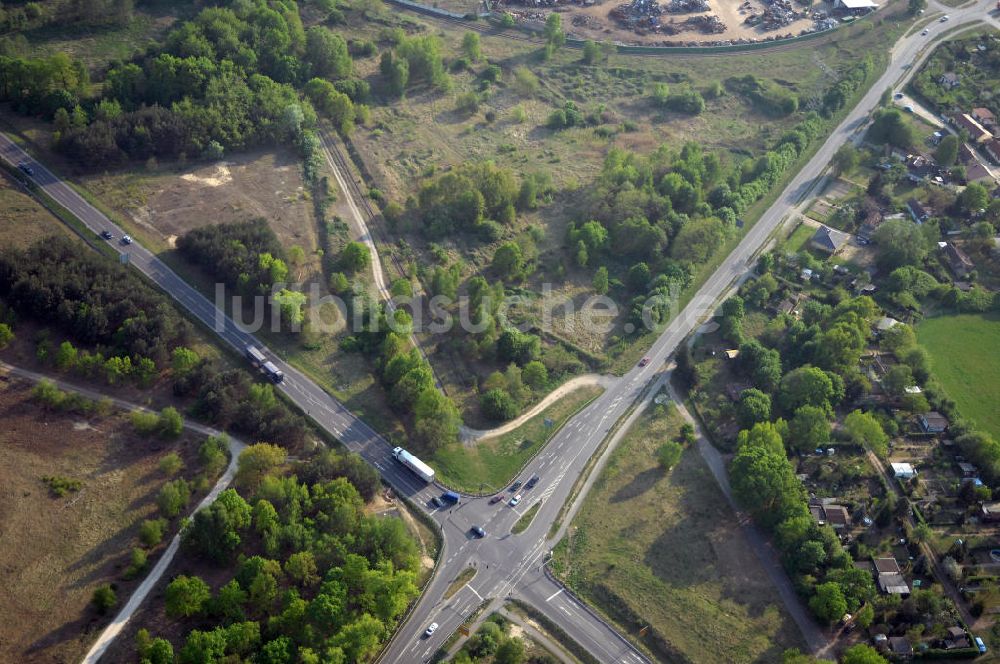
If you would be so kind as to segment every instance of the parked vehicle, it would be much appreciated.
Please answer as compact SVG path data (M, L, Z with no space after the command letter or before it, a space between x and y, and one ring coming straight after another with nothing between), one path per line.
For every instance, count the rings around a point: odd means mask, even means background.
M518 480L513 483L509 488L510 491L517 491L522 485L522 481Z
M499 494L494 496L490 499L489 504L495 504L503 500L503 496Z
M539 482L540 478L538 475L533 475L524 486L525 490L530 490Z
M516 494L509 502L509 506L513 507L517 506L521 500L522 497L521 494Z
M441 499L446 503L454 504L458 504L460 500L460 495L457 493L452 491L448 491L442 494Z
M411 454L401 447L395 447L392 453L395 459L409 469L426 482L432 482L436 472L418 458Z

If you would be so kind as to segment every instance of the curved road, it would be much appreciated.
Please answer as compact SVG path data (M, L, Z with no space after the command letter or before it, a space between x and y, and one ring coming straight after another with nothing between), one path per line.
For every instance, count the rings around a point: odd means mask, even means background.
M469 499L450 509L429 511L444 533L441 570L429 583L413 611L383 654L384 662L425 662L484 599L515 596L535 606L602 662L645 662L649 660L593 612L546 575L541 563L555 541L547 533L589 460L615 424L626 413L687 334L707 316L730 285L751 268L757 254L788 213L823 179L823 172L837 148L847 140L857 140L883 91L902 79L908 66L916 67L924 56L928 39L917 34L902 38L893 48L889 68L848 115L692 299L690 304L674 318L649 350L650 364L632 369L555 434L547 446L526 468L523 478L536 474L542 479L514 509L503 503L491 506L486 499ZM375 466L395 491L423 507L439 489L423 483L393 460L390 443L300 372L279 359L141 245L115 246L131 263L241 354L248 343L259 346L284 371L286 378L279 388L320 426ZM33 182L96 233L107 229L120 238L123 232L73 190L4 135L0 134L0 156L12 164L27 163L34 169ZM985 19L990 0L981 0L968 9L949 9L952 28ZM469 565L479 568L474 580L449 600L441 599L449 582L460 570ZM539 501L542 505L528 528L516 536L509 532L519 516ZM428 640L419 637L430 621L438 622L441 628ZM468 529L479 524L487 530L486 539L473 539Z

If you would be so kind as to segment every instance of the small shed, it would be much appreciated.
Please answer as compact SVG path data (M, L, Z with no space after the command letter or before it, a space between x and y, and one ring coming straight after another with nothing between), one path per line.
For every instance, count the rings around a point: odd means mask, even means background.
M917 475L917 471L915 469L910 463L902 462L893 462L891 465L895 479L909 479Z

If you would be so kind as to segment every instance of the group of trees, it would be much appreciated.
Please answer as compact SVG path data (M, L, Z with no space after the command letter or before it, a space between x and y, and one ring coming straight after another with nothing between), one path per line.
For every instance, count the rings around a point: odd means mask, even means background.
M511 225L515 220L517 208L526 209L536 202L538 197L538 182L531 177L520 182L510 169L498 166L492 161L467 163L422 185L416 199L414 212L421 222L425 235L430 238L439 238L455 234L477 234L492 241L499 237L502 227Z
M215 361L198 358L194 352L186 349L176 349L173 358L174 395L192 397L193 401L190 411L193 416L221 428L229 428L256 440L275 440L292 449L298 449L306 439L307 431L304 419L290 410L286 403L278 398L271 384L254 382L246 371L239 369L226 369Z
M726 81L726 86L735 93L748 97L759 110L768 115L779 117L787 116L797 111L799 106L799 99L795 93L772 80L761 78L750 73L741 77L732 77Z
M245 295L255 295L269 293L274 284L284 282L288 275L288 267L283 259L284 251L276 236L264 218L257 218L249 221L200 227L193 229L178 239L177 246L182 255Z
M853 613L875 596L875 590L871 575L866 571L855 567L849 554L843 550L837 537L829 526L819 526L812 517L807 506L805 490L795 475L787 456L779 425L763 422L739 433L739 446L730 468L730 476L734 493L738 500L752 512L756 521L773 535L775 543L782 554L784 564L814 613L821 621L832 624L849 612ZM856 619L870 624L872 617L867 610Z
M52 237L40 241L24 251L9 249L0 254L0 296L18 314L58 327L77 342L104 347L104 357L118 357L121 365L128 359L131 366L147 367L146 358L161 365L169 356L172 347L186 343L190 332L190 325L181 318L161 294L154 290L133 271L108 261L66 238ZM94 354L86 362L86 366L96 366ZM104 360L100 369L105 371L108 360ZM78 356L76 364L84 361Z
M310 101L342 131L350 131L356 113L355 104L367 96L367 84L351 78L352 62L345 40L319 25L304 31L295 0L257 1L203 9L194 19L182 23L168 34L164 44L129 62L112 64L106 75L101 99L88 99L84 76L63 77L49 75L51 60L38 62L0 61L0 72L12 71L12 81L6 98L12 98L24 111L56 118L57 146L70 157L92 168L114 167L129 159L196 157L220 158L225 150L239 150L258 145L294 141L296 137L286 117L290 109L300 105L297 88L303 86ZM306 124L315 122L315 112L308 106L305 113Z
M934 50L927 61L913 79L912 84L917 93L940 113L949 112L959 108L965 110L977 107L988 107L993 113L1000 114L1000 105L991 93L1000 83L1000 42L994 34L982 37L972 36L947 42ZM941 75L953 71L958 77L957 86L944 85L939 82Z
M656 105L666 109L693 115L699 115L705 108L705 100L700 92L687 84L676 86L672 89L665 83L658 83L653 87L652 96Z
M488 618L476 632L466 642L452 660L456 664L471 664L488 661L498 664L521 664L526 662L526 647L522 638L508 634L510 625L502 616L495 614ZM532 658L529 664L554 664L555 660L546 656Z
M379 68L388 92L394 96L402 96L407 89L417 84L429 85L444 90L450 89L451 81L444 69L441 40L435 35L407 36L401 31L390 31L390 38L395 42L394 48L383 52L380 59Z
M287 465L263 446L252 446L240 458L241 477L253 476L253 482L241 482L242 489L226 489L210 507L198 513L184 533L183 550L221 569L234 570L214 588L196 575L179 575L170 582L164 594L164 612L183 626L187 637L177 645L141 629L137 638L138 655L148 661L188 663L218 661L231 656L269 663L312 662L365 662L376 654L410 601L417 595L416 574L419 559L416 545L399 519L387 519L365 514L363 498L349 481L336 473L336 463L311 466L312 481L305 482L287 473Z

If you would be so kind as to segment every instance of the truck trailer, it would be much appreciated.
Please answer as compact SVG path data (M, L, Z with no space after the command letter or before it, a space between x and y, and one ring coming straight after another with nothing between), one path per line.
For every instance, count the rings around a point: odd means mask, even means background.
M427 483L432 482L435 476L435 471L419 459L401 447L397 447L393 449L393 455L400 463L408 468Z
M273 383L280 383L284 378L283 372L272 362L266 359L266 356L256 347L251 345L246 347L245 354L253 366L262 370Z

